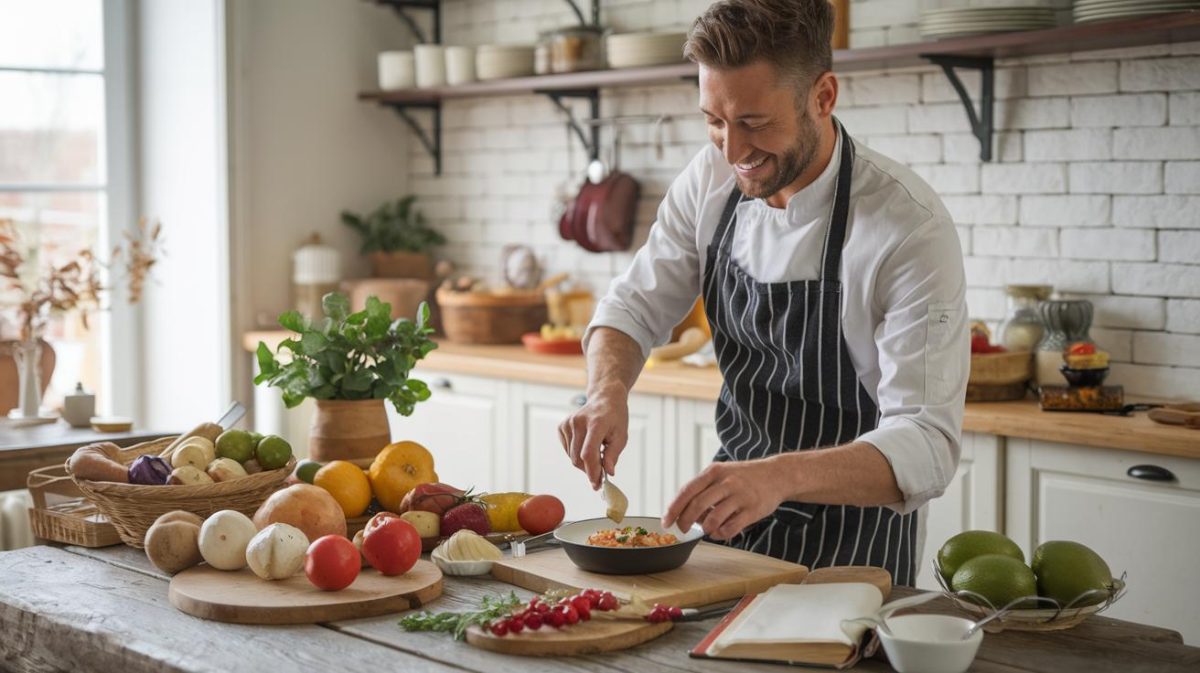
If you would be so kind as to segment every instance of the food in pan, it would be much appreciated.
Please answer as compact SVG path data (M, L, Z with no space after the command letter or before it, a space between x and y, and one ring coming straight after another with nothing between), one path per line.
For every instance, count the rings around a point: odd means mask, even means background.
M653 533L642 527L630 527L598 530L587 538L587 543L594 546L613 547L655 547L675 544L679 541L675 535L667 533Z

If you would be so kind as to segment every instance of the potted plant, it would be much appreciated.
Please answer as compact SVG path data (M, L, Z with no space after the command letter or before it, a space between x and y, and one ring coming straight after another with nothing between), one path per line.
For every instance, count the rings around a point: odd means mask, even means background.
M362 238L361 253L368 256L372 263L374 276L381 278L414 278L431 281L434 276L431 250L445 243L444 236L427 226L426 217L413 206L417 196L411 195L392 202L385 202L365 217L345 210L341 214L342 222L359 233Z
M288 409L297 406L306 398L314 398L316 405L309 441L310 457L316 461L372 459L391 439L384 402L389 400L399 414L409 416L417 403L429 399L430 391L424 382L408 376L416 363L437 347L430 337L428 305L421 304L415 322L406 318L391 319L391 307L374 296L367 298L365 309L351 314L347 296L331 292L322 298L323 318L310 320L293 310L279 316L279 324L297 335L281 342L275 353L262 341L256 349L260 373L253 381L282 389L283 400Z
M140 300L147 277L160 252L161 225L150 226L142 219L135 233L127 234L123 244L113 248L109 263L99 261L92 250L85 248L64 260L41 260L38 248L25 242L18 227L11 219L0 220L0 280L10 292L0 307L13 314L19 329L19 339L3 345L15 362L18 382L17 407L8 415L24 421L39 422L55 418L41 415L40 404L54 366L54 353L43 337L51 317L77 313L87 329L89 312L100 309L100 298L112 289L103 284L100 270L114 266L122 258L128 282L128 301L135 304ZM3 398L12 399L7 390Z

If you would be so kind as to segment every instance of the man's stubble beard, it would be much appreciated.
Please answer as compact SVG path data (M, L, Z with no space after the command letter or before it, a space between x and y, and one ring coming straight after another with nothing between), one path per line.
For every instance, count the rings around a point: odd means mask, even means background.
M798 121L799 139L781 154L772 155L778 170L765 181L748 181L737 175L736 180L740 191L748 197L765 199L775 194L795 181L810 167L816 157L819 140L819 129L806 110Z

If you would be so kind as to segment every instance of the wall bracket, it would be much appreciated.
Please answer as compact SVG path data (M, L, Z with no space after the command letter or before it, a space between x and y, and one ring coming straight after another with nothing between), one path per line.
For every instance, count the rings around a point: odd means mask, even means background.
M941 67L958 95L965 109L973 133L980 143L980 159L985 162L991 161L994 129L994 59L990 57L977 57L938 55L923 55L927 60ZM977 115L971 98L957 73L956 68L978 70L981 76L980 105L980 113Z
M571 98L588 100L590 105L590 120L594 121L599 118L599 89L580 89L578 90L545 90L536 92L547 96L559 110L566 114L568 126L576 135L592 160L598 159L600 144L599 139L600 131L598 126L591 124L587 134L576 119L571 109L564 103L563 99Z
M406 123L416 136L418 140L433 159L435 168L435 175L441 175L442 169L442 139L441 106L440 102L418 103L398 103L382 102L392 109ZM431 133L426 133L411 113L410 109L420 109L429 110L431 117Z
M392 8L414 35L419 43L441 43L441 0L375 0L380 4L386 5ZM432 12L432 39L427 39L413 17L405 10L418 9Z

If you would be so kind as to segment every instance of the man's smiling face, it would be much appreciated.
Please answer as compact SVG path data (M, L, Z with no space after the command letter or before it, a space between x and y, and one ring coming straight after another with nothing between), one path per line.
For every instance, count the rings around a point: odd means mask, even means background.
M817 154L820 135L809 109L810 91L798 92L792 78L780 76L775 66L762 60L738 68L720 69L700 66L700 109L706 116L709 137L733 167L740 190L749 197L767 199L797 180L813 162Z

